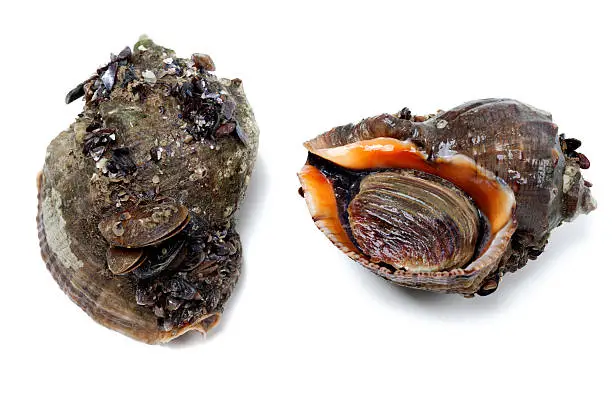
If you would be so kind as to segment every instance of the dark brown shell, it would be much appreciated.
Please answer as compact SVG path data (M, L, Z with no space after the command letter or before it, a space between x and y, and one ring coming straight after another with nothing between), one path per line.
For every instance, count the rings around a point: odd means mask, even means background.
M51 141L39 181L38 231L43 259L57 283L73 301L98 322L131 337L149 343L166 342L190 330L205 331L216 325L239 277L242 255L239 237L235 230L234 216L244 195L257 152L258 130L240 80L219 79L188 59L177 58L172 50L157 45L146 37L135 44L134 54L125 49L69 95L68 101L85 96L85 106L74 124ZM226 124L234 127L217 136L216 129Z
M381 167L392 168L402 163L393 161L394 154L385 149L371 147L360 154L359 167L350 158L349 146L379 140L386 144L409 143L418 151L428 155L428 162L460 156L472 159L478 167L491 172L510 186L516 200L516 231L512 236L512 243L505 251L497 253L497 264L470 286L456 287L462 275L409 274L393 268L361 261L367 267L382 276L397 283L419 288L451 292L488 294L495 289L502 274L523 267L529 258L534 258L542 252L551 230L564 221L568 221L581 213L587 213L595 207L588 186L581 177L580 168L588 164L584 155L575 152L574 140L565 145L564 136L560 137L549 113L511 99L488 99L469 102L447 112L441 112L431 117L405 117L410 112L401 112L396 115L386 114L364 120L358 123L337 127L304 144L310 153L308 164L321 170L332 185L337 186L335 175L358 172L371 172ZM359 255L352 255L352 249L342 249L358 260ZM305 191L307 202L312 194ZM332 165L321 162L321 156ZM329 237L330 231L322 228ZM345 194L336 192L338 198ZM314 207L308 203L312 213ZM436 168L427 166L431 171Z

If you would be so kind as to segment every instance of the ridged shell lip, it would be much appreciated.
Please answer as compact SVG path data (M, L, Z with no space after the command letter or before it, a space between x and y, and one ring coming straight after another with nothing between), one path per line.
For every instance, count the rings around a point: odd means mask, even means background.
M516 222L514 218L515 200L512 190L492 173L479 166L467 156L455 154L428 160L427 154L423 152L412 142L383 137L358 142L336 147L314 149L306 145L310 152L337 165L351 170L402 169L414 169L438 176L451 182L468 194L491 223L491 236L481 253L476 259L460 268L447 271L425 272L414 272L399 270L393 275L384 275L389 273L388 269L373 263L354 245L340 221L333 185L327 177L314 166L306 164L298 174L309 211L317 227L340 249L350 257L368 268L397 283L415 285L425 282L434 290L445 290L442 280L459 278L458 285L450 288L459 292L470 293L487 274L494 269L506 249L512 235L516 228Z

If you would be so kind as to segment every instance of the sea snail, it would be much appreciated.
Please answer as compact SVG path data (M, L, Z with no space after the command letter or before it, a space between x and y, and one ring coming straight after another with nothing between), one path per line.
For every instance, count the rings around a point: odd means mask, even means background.
M39 180L38 232L43 259L56 282L69 297L98 323L138 340L150 343L166 342L190 330L206 332L216 325L240 275L242 251L234 217L245 192L257 152L258 130L240 80L221 79L210 73L215 68L207 55L195 54L189 59L177 58L172 50L157 45L144 36L133 48L124 49L91 77L68 94L66 102L85 96L85 107L74 123L51 142Z
M592 185L582 178L580 170L590 167L588 159L577 151L581 141L560 137L549 113L511 99L486 99L466 103L449 111L427 116L412 116L407 107L396 114L385 114L333 129L305 143L309 153L306 164L299 173L302 194L315 223L334 245L372 272L399 285L439 292L486 295L496 291L503 273L515 271L542 253L552 229L580 214L592 211L596 206L588 188Z

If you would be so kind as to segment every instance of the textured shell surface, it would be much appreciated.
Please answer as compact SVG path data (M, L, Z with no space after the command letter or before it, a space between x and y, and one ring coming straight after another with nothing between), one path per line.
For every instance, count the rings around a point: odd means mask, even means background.
M75 122L48 145L44 167L38 179L39 195L38 226L42 256L55 280L68 296L95 320L105 326L147 343L166 342L192 329L205 332L217 324L240 274L242 250L233 218L243 198L256 157L259 131L239 79L229 80L213 76L214 65L208 55L196 54L190 59L178 58L172 50L160 46L143 36L132 51L128 46L67 95L67 103L84 96L85 105Z
M577 151L581 141L561 136L549 113L512 99L485 99L469 102L448 111L424 116L414 116L406 108L396 114L385 114L333 129L305 143L309 153L307 163L299 174L302 192L314 221L335 245L349 256L377 274L400 285L435 291L486 295L496 291L503 273L515 271L542 253L552 229L582 213L588 213L596 207L589 189L591 184L582 178L581 170L590 167L587 157ZM452 191L456 188L466 193L474 209ZM410 180L400 176L407 172L411 174Z

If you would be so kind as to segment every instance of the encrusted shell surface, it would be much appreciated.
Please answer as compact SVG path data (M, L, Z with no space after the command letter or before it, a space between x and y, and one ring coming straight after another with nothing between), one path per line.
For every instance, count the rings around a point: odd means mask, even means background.
M299 174L305 199L315 222L331 241L348 255L377 274L398 284L427 290L486 295L496 290L502 274L519 269L542 252L552 229L582 213L587 213L596 207L587 184L582 178L579 167L589 167L585 156L576 152L579 142L557 135L557 127L548 113L511 99L486 99L469 102L451 110L426 117L413 117L406 108L396 115L386 114L364 120L359 123L337 127L305 143L309 155L307 163ZM492 233L485 251L476 251L474 259L461 266L441 271L412 270L386 262L368 255L351 229L351 221L347 216L349 204L356 194L355 184L367 175L403 169L417 170L440 177L451 182L470 196L490 224ZM385 211L402 212L401 205Z
M240 80L220 79L209 73L210 65L197 65L193 60L177 58L172 50L160 47L144 36L134 47L134 53L127 47L89 79L68 94L67 103L84 95L86 107L74 123L51 142L39 180L38 228L42 255L52 275L67 295L96 321L133 338L149 343L166 342L192 329L205 332L217 323L240 273L241 247L234 223L234 216L244 195L255 160L259 132Z

